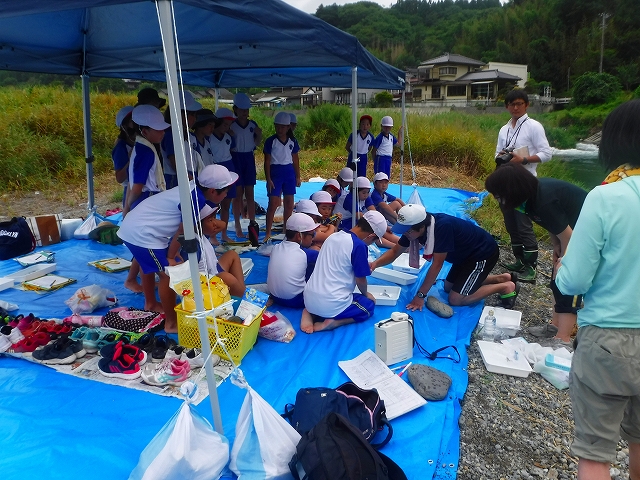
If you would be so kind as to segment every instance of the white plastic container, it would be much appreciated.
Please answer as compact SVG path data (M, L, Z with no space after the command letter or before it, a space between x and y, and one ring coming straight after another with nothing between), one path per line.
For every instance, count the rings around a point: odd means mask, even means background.
M3 277L5 278L0 278L0 291L2 291L6 289L11 288L14 286L14 280L11 278Z
M415 283L418 276L406 273L400 271L387 268L377 268L372 272L371 276L377 278L402 285L409 285Z
M373 295L375 299L375 304L382 306L395 306L399 298L401 291L401 287L391 286L368 285L367 291ZM356 285L353 293L360 293L360 291Z
M479 340L477 343L486 368L489 372L508 375L525 378L531 373L532 369L525 357L521 352L516 353L516 349L507 345Z
M409 266L409 253L402 253L392 264L392 268L399 271L410 274L417 275L424 266L426 265L427 261L420 255L419 259L419 263L420 267L416 268Z
M500 329L507 335L511 337L515 336L520 328L522 312L515 310L509 310L501 307L489 306L485 306L481 314L479 321L483 322L490 309L494 310L494 315L496 318L496 326Z
M254 267L254 263L252 259L250 258L241 258L241 262L242 266L244 279L246 280L249 275Z
M62 219L61 222L60 235L61 241L66 241L74 238L74 233L77 228L83 223L83 219L79 218L77 219Z
M12 279L16 283L20 283L38 278L43 276L56 270L56 263L45 263L41 264L37 264L32 266L15 272L11 274L7 275L2 279L0 281L8 279Z

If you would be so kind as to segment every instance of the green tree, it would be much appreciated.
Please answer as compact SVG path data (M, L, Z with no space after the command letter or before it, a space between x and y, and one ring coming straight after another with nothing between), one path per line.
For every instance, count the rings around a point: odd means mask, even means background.
M576 79L573 88L573 100L576 105L592 105L605 103L614 98L621 91L621 87L617 78L607 73L603 73L587 72Z
M391 93L387 91L382 91L374 95L374 102L376 107L383 108L388 108L393 106L393 97Z

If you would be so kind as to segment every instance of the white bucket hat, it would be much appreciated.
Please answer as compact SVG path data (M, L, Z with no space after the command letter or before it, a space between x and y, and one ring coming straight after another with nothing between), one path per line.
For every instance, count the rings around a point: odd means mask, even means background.
M320 216L321 215L314 201L308 199L304 199L297 202L294 207L295 212L308 214Z
M162 112L152 105L139 105L132 110L132 120L138 125L142 127L148 127L155 130L162 131L170 127L170 125L164 121L164 118Z
M233 185L238 180L239 176L235 172L231 172L224 166L216 164L212 164L205 167L198 176L198 183L206 188L212 188L218 190Z
M290 230L298 232L306 232L315 230L319 225L308 215L304 213L292 213L290 217L287 219L286 226L286 230Z
M379 212L374 210L370 210L364 213L363 218L366 219L369 224L372 228L375 235L380 239L382 239L387 230L387 222L383 215Z

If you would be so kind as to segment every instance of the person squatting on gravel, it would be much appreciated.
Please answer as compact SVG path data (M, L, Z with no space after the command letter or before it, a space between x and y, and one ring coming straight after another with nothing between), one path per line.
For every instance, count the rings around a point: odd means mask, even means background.
M556 264L556 283L561 292L568 295L584 295L584 308L578 312L578 331L570 375L570 391L575 429L571 453L579 457L578 480L610 480L609 464L616 459L616 449L620 436L629 442L629 479L640 480L640 293L638 288L640 221L640 131L640 100L634 100L617 107L604 121L599 155L600 161L608 171L613 170L602 185L595 188L587 196L565 254Z

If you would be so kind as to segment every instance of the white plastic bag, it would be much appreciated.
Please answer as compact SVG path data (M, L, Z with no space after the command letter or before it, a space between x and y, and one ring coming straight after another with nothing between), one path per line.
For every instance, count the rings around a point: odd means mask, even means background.
M274 213L273 222L275 224L285 223L284 222L284 207L281 205L276 208L276 209Z
M274 315L278 318L274 321L265 325L261 324L258 335L269 340L286 343L291 342L295 336L296 332L290 321L281 312L276 311Z
M406 202L409 204L416 204L424 206L424 204L421 198L417 188L417 184L413 184L414 189L410 196L408 201Z
M569 388L569 376L570 372L547 366L544 359L542 359L535 363L533 367L533 371L540 374L544 379L548 381L558 389L561 390Z
M91 313L97 308L114 306L117 302L117 300L113 292L98 285L94 284L77 290L72 297L65 301L65 302L74 314Z
M220 478L223 470L229 460L229 448L228 439L214 431L209 422L196 411L189 403L185 402L179 410L151 441L141 454L138 464L130 475L129 480L214 480Z
M95 212L91 212L88 216L84 221L74 232L73 236L77 239L89 240L89 233L96 228L99 223L105 221L105 218L101 216Z
M237 475L239 480L276 479L280 480L293 479L289 469L288 464L296 451L296 447L301 438L300 434L267 403L260 395L247 384L240 371L240 375L232 374L231 379L234 384L248 391L239 414L236 426L236 436L231 453L230 469Z

